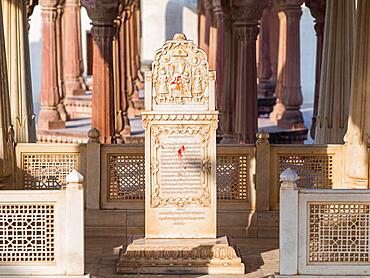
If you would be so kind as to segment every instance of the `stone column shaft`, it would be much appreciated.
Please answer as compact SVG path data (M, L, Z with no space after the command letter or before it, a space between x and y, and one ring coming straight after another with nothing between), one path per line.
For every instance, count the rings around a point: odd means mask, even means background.
M64 26L63 57L63 66L64 78L65 94L67 98L78 95L84 95L85 93L84 84L82 83L83 65L81 50L82 47L81 42L80 1L76 0L65 0L64 7L63 22Z
M3 15L2 6L2 2L0 2L0 57L4 57L0 60L0 186L3 181L12 174L13 166L13 161L12 157L14 154L12 149L11 126L11 113L10 109L9 92L7 72L7 68L6 59L5 60L6 54L4 40Z
M352 71L351 93L349 114L348 129L345 138L345 186L348 188L368 188L369 184L368 167L368 149L370 130L370 106L369 102L370 96L370 16L370 1L366 0L357 0L356 32L354 50L354 55Z
M322 144L342 144L347 128L351 87L351 80L353 57L353 51L355 36L355 0L327 0L328 7L326 17L322 67L321 72L318 101L318 108L316 122L315 143Z
M277 97L277 103L274 107L274 109L270 116L272 121L276 121L279 127L291 129L304 128L302 114L299 109L303 101L301 90L300 77L300 18L302 14L301 7L303 0L279 0L280 8L279 17L280 21L279 44L278 79L276 91Z
M225 46L225 15L224 11L225 7L223 7L220 0L213 0L213 13L214 23L216 30L215 63L217 77L216 82L216 90L217 108L220 112L222 104L221 105L222 99L221 95L222 93L222 87L225 80L224 71L225 73L225 56L224 52Z
M4 31L7 64L8 72L8 80L11 109L11 122L15 131L15 141L19 143L36 142L35 115L34 116L31 79L30 60L28 35L27 12L26 3L22 0L13 0L15 1L2 0L4 27Z
M273 95L273 87L270 80L272 76L272 67L270 57L270 19L273 15L270 7L264 10L261 20L260 25L260 32L258 38L258 62L257 66L258 84L258 95L262 97L268 97Z
M42 66L41 89L40 95L41 109L38 121L38 128L43 130L65 128L65 122L61 120L59 112L57 110L57 106L60 101L58 82L57 61L57 37L56 39L57 29L56 21L57 15L57 6L59 2L58 0L52 1L40 0L42 21Z
M101 133L101 143L111 143L115 142L115 130L114 87L113 78L114 74L113 69L113 51L112 44L115 31L115 25L114 20L119 16L119 1L115 2L106 0L83 0L82 4L87 10L88 14L92 21L93 49L93 96L92 119L92 128L97 128Z
M315 19L315 23L314 27L316 34L316 61L315 76L314 99L314 106L310 134L312 138L315 138L316 118L318 110L319 100L319 94L321 73L322 57L324 37L325 15L326 8L326 4L327 0L306 0L305 2L306 6L310 8L311 14Z
M235 131L234 121L235 107L235 93L233 85L234 85L233 79L234 77L233 71L234 71L233 63L234 55L234 42L232 38L232 25L233 25L231 17L230 8L226 6L225 8L224 25L224 68L223 76L219 77L218 71L216 72L217 76L216 81L217 82L222 78L221 90L222 88L220 109L221 115L221 124L219 128L222 128L223 136L222 143L232 142Z
M129 63L129 58L127 55L126 45L127 47L126 39L125 26L125 22L127 18L127 12L124 11L121 16L120 20L121 19L119 35L119 54L120 68L119 66L120 72L120 112L122 124L121 123L120 133L122 136L126 136L130 135L130 124L127 111L128 111L128 86L127 84L128 80L127 71L127 67Z
M64 57L63 48L65 36L63 21L63 16L64 10L63 6L64 0L59 0L57 7L56 26L56 42L57 48L56 46L57 56L57 65L56 63L57 69L58 80L59 102L57 108L59 112L60 116L63 121L67 121L68 117L65 107L64 101L66 96L65 93L64 81L63 62L63 55Z
M240 6L238 1L234 2L238 5L234 5L232 0L232 15L234 19L233 27L235 48L234 59L236 68L235 79L235 122L235 127L236 139L238 143L254 143L257 130L257 83L256 60L256 41L259 29L258 22L262 15L263 10L267 5L269 1L263 1L252 0L248 1L243 1L244 5Z

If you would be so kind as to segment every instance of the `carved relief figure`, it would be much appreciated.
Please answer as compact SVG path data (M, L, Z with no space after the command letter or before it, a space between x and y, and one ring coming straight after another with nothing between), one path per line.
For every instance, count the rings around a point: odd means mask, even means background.
M165 67L161 67L161 68L159 71L159 75L158 79L159 81L159 85L156 97L157 102L160 103L164 103L166 98L167 98L169 93L168 89L167 80L168 82L167 73Z
M155 90L153 99L155 103L163 105L168 104L204 104L209 100L205 95L208 84L208 64L206 55L203 50L197 48L195 44L191 41L186 40L185 35L181 35L175 36L174 40L168 41L161 49L157 51L153 64L153 83Z
M202 71L198 68L196 71L194 78L193 92L194 100L198 102L200 102L203 96L204 89L203 86L203 80L201 72Z

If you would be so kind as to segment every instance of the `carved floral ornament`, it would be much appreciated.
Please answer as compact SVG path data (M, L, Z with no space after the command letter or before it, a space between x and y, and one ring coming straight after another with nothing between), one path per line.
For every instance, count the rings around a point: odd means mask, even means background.
M207 57L204 51L200 49L191 41L186 39L185 34L176 34L173 40L167 41L163 47L157 51L152 65L153 73L153 85L154 89L153 98L153 102L158 105L163 104L203 104L207 103L209 98L208 93L208 83L209 81Z
M151 171L153 188L151 206L155 208L168 206L183 207L189 205L194 205L204 207L209 207L211 203L210 184L211 161L207 154L207 150L209 142L211 125L173 125L161 126L157 125L152 127L152 132L153 152L151 164ZM160 161L159 154L161 147L161 135L167 136L170 135L179 135L200 136L200 145L202 150L201 175L202 184L200 188L201 194L197 196L193 196L178 198L166 198L161 195L160 172ZM184 146L182 146L182 147L184 151ZM180 152L179 156L181 156Z
M217 113L207 114L192 114L188 113L190 114L142 114L142 122L144 129L147 129L149 125L152 121L173 121L177 120L184 121L212 121L212 127L217 130L218 124L218 115Z

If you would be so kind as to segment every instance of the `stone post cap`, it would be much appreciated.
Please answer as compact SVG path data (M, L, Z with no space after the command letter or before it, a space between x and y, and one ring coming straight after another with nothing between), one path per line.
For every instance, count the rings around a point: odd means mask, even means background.
M289 168L285 169L280 175L280 180L284 183L294 183L300 179L300 178L296 172Z
M82 183L84 179L81 173L79 173L75 168L71 173L67 175L66 180L67 184L80 184Z
M101 135L100 131L98 129L94 128L93 128L89 130L87 136L88 134L89 140L88 138L88 143L94 142L98 142L101 140L99 140Z

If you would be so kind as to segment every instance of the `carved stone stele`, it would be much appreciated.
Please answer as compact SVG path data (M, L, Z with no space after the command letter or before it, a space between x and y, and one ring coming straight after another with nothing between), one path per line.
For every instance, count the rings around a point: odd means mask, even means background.
M216 239L216 131L218 124L218 113L215 109L215 73L208 70L207 55L183 34L176 34L173 39L166 42L163 47L156 52L152 66L152 71L148 71L145 76L145 111L141 114L145 134L145 239L135 240L121 256L116 269L121 273L185 273L240 274L244 273L244 267L234 250L228 243L227 238Z

